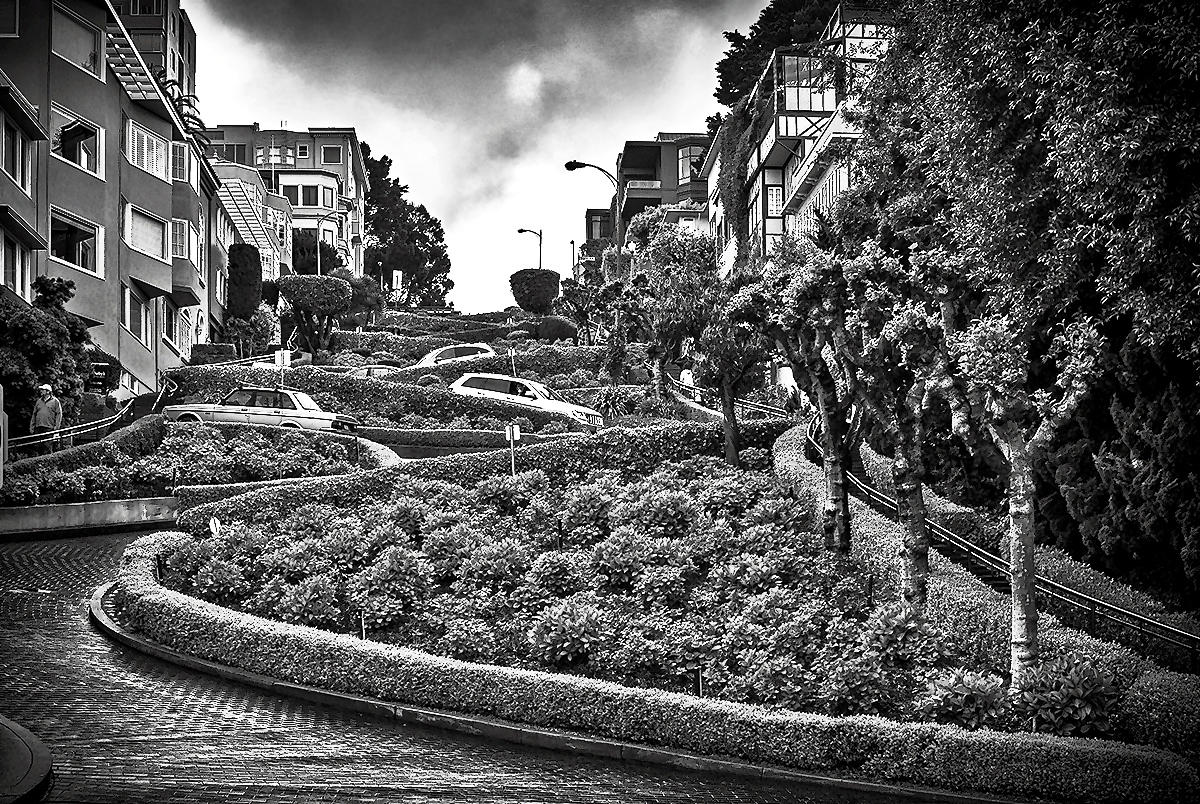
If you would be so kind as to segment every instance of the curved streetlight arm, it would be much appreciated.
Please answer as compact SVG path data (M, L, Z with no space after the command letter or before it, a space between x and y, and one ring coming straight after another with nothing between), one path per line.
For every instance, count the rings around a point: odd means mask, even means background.
M538 268L542 269L542 248L543 234L542 230L535 230L524 228L518 228L517 233L528 233L536 235L539 241L539 257Z
M618 251L623 246L620 189L619 181L611 172L600 166L575 160L564 163L565 170L572 171L585 167L590 167L604 174L613 185L617 198L617 206L615 218L613 222L615 241Z
M612 173L600 166L575 160L572 160L565 163L564 168L569 171L573 171L583 167L589 167L597 170L604 174L612 183L615 189L619 186L619 182Z

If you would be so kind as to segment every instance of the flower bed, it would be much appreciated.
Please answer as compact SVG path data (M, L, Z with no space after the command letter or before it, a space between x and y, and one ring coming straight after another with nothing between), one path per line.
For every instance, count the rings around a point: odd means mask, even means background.
M145 418L102 441L12 465L13 475L1 499L10 504L47 504L167 496L179 484L246 484L269 479L343 475L394 463L394 454L383 455L369 447L360 449L354 438L338 434L232 423L202 424L168 422L158 415Z
M412 425L412 417L444 423L454 422L458 429L469 423L480 429L493 430L516 418L524 418L536 431L555 421L570 430L582 430L582 425L565 415L540 411L518 404L461 395L439 388L427 388L373 379L352 377L324 371L314 366L283 370L284 385L310 394L323 409L352 415L368 426ZM275 369L222 366L202 366L175 369L167 373L179 386L179 393L189 400L216 403L230 390L240 385L278 385L280 372Z
M756 706L620 685L566 674L470 663L297 625L284 624L207 603L164 588L154 579L158 559L191 543L183 534L158 534L136 541L126 552L118 579L119 600L134 628L150 638L184 652L294 682L422 706L493 716L530 725L571 729L608 737L814 772L1007 795L1107 802L1185 802L1197 783L1195 771L1177 757L1163 751L1096 740L1006 734L925 723L899 723L872 716L834 717L810 713L773 711Z
M517 453L518 470L534 466L547 475L551 484L559 487L579 480L595 469L617 469L629 478L644 477L664 462L702 455L717 456L723 454L723 432L719 424L677 423L633 430L617 428L520 447ZM281 517L295 507L295 499L302 498L310 502L349 506L390 499L397 494L397 485L412 477L456 481L466 479L477 480L510 472L510 457L505 451L448 456L405 463L396 467L361 473L353 478L298 480L286 489L263 490L242 495L216 505L206 505L182 512L181 527L202 526L211 517L247 519L256 512L262 517ZM744 449L766 450L787 425L779 422L763 422L742 427Z
M1039 628L1043 651L1049 655L1073 652L1087 656L1128 691L1116 714L1119 735L1131 742L1146 743L1178 751L1200 766L1200 676L1168 672L1124 646L1105 641L1061 624L1053 614L1041 613ZM955 651L1000 671L1007 665L1011 623L1011 600L989 588L967 571L935 552L931 554L927 614L930 622L955 640ZM888 583L896 584L901 543L893 522L856 500L852 500L853 554L872 566L872 574ZM777 439L774 449L774 466L780 481L812 505L823 503L824 473L804 457L805 428L797 427Z

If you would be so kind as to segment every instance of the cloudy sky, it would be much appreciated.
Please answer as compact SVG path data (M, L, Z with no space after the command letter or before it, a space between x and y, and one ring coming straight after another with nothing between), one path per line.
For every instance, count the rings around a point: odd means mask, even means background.
M257 122L264 127L354 126L376 155L384 152L394 160L393 174L411 186L410 197L444 222L456 286L450 297L464 311L496 310L512 303L506 278L516 269L537 265L537 238L515 232L518 227L544 230L544 265L570 275L571 240L584 241L584 209L608 205L612 185L596 170L565 172L562 163L573 158L614 169L616 157L626 139L650 139L659 131L704 131L704 118L716 110L714 65L725 49L724 30L749 28L766 0L354 0L184 0L197 32L197 88L202 116L208 125Z

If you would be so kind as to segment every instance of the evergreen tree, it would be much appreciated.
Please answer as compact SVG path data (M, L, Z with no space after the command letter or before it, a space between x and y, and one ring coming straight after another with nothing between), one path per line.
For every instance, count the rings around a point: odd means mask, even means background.
M757 21L750 26L747 35L737 30L724 32L729 48L716 66L718 81L714 96L721 105L731 107L752 89L762 73L768 58L775 48L789 44L816 41L838 3L827 0L772 0L761 12Z

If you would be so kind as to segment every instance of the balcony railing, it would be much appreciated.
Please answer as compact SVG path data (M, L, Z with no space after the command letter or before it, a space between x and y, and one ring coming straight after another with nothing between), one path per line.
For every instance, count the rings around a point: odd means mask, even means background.
M657 190L661 189L661 180L628 180L625 185L627 190Z

